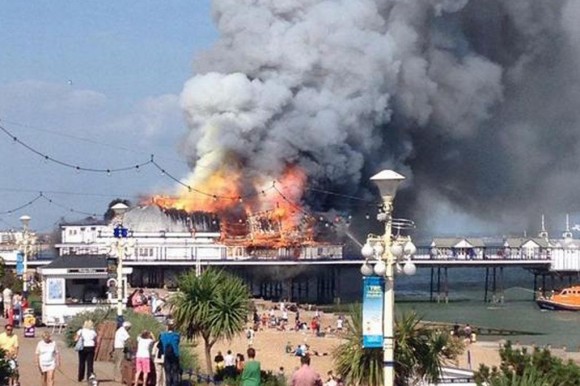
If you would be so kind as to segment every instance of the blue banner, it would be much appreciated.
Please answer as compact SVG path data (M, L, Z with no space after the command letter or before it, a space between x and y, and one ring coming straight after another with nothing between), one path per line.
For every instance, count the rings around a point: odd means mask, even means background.
M383 347L383 322L384 290L384 278L376 276L370 276L368 277L363 277L363 302L362 317L363 339L363 348L378 348Z
M23 265L24 259L24 255L22 252L18 252L16 256L16 274L19 276L23 275L24 271L24 263Z

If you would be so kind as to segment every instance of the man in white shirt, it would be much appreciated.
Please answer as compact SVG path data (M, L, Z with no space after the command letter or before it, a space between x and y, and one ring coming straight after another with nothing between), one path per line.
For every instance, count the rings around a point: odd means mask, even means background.
M235 359L234 355L232 354L231 350L228 350L226 355L224 357L224 363L225 373L226 377L230 377L233 378L236 376Z
M121 364L123 359L124 353L125 345L130 336L128 332L131 327L131 323L126 321L119 327L115 333L113 357L114 361L114 377L116 382L121 382Z

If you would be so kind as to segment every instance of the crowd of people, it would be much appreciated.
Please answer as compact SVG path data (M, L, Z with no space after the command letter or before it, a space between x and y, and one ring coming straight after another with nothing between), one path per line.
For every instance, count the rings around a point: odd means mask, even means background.
M222 381L226 378L242 377L244 380L244 372L250 360L255 360L255 353L254 344L261 331L272 329L281 333L289 333L292 338L297 331L306 334L311 334L317 337L323 337L328 333L338 333L345 328L345 319L342 314L337 318L335 329L330 326L322 327L323 316L321 311L315 308L313 312L308 312L312 317L306 318L307 313L294 305L289 308L283 300L274 307L270 307L260 313L256 308L252 314L251 323L247 327L245 334L248 350L247 348L248 361L245 360L244 354L239 352L234 354L230 348L224 354L220 350L214 358L216 381ZM285 384L289 383L294 386L339 386L343 382L330 371L325 381L309 366L312 356L323 356L329 354L319 352L311 348L306 342L305 336L304 341L294 347L289 340L284 350L286 354L290 354L299 358L300 366L296 368L290 378L286 377L284 366L279 367L276 376ZM289 313L293 313L293 324L289 319ZM254 355L250 358L250 351ZM248 385L252 383L242 383Z
M35 351L34 362L40 373L40 384L43 386L54 386L55 371L60 364L60 354L56 343L52 338L50 331L46 330L42 334L40 341L37 344ZM14 332L15 325L8 323L4 326L4 332L0 334L0 349L4 350L7 359L10 367L13 372L9 380L8 386L17 386L19 383L18 358L19 350L19 342L18 337Z
M290 330L303 332L308 331L315 336L323 336L327 334L341 333L345 326L345 319L343 315L339 315L336 321L336 325L334 328L330 325L324 328L322 325L322 314L319 309L315 309L314 315L309 321L302 317L300 308L294 306L294 320L293 325L290 325L286 303L283 301L279 303L278 309L271 307L267 312L263 312L260 316L257 310L253 313L253 327L256 332L258 329L273 328L282 331L286 331Z
M465 344L473 343L477 341L477 337L470 324L467 324L462 328L459 324L455 323L452 330L451 335L459 339L463 339Z
M138 384L139 379L142 378L143 384L147 384L147 380L154 372L157 386L177 386L180 374L179 359L180 335L175 329L174 323L170 320L167 324L167 330L162 332L157 339L150 330L141 331L137 337L137 345L134 351L130 346L130 336L129 332L132 327L131 322L125 322L116 330L112 355L114 362L114 374L115 380L121 383L122 367L123 358L135 353L135 365L136 369L134 381L134 384ZM153 362L153 368L150 366Z
M137 288L129 295L127 303L127 308L132 308L134 312L139 313L146 314L150 314L154 315L162 312L162 309L165 304L166 303L164 299L160 297L158 293L153 291L147 294L145 292L142 288Z
M0 305L0 312L5 319L11 324L17 326L22 323L23 315L24 311L29 307L28 299L19 292L14 292L8 287L4 287L0 293L1 298Z
M123 359L130 355L134 358L136 371L132 382L146 384L148 378L154 376L156 380L156 386L173 386L178 384L181 374L179 363L179 351L180 335L175 330L174 324L170 320L167 329L156 338L150 331L140 331L135 341L130 339L131 323L123 322L116 331L111 356L114 363L114 379L121 383ZM247 352L234 354L229 349L224 356L220 351L215 357L216 379L240 377L243 386L258 386L261 382L261 364L256 358L254 341L260 330L273 328L277 331L300 332L317 336L324 336L324 332L332 330L330 326L322 330L322 313L316 309L313 316L306 318L307 313L297 308L292 309L294 321L293 327L289 328L289 310L284 302L280 302L279 307L273 307L260 315L256 310L253 315L253 321L246 330ZM14 331L15 325L18 321L14 311L26 307L26 299L6 287L2 292L2 314L6 319L5 331L0 336L0 348L4 349L15 371L8 386L18 386L18 338ZM283 365L279 368L277 376L294 386L336 386L342 384L330 371L325 382L310 366L310 357L318 355L323 355L310 348L305 342L294 347L290 344L285 351L299 357L300 364L287 379ZM75 347L78 357L77 381L82 382L94 378L95 349L99 339L93 321L87 319L74 335ZM55 371L60 367L60 354L57 345L48 330L44 330L36 348L35 362L41 376L41 385L46 386L54 386ZM130 296L130 305L135 312L152 313L155 308L162 307L162 303L154 297L145 295L143 290L137 289ZM340 316L333 331L340 331L344 326L344 318ZM135 347L129 347L130 343L135 343Z
M238 353L234 356L231 350L227 351L225 357L220 350L214 358L216 377L215 381L220 382L227 378L231 378L240 377L242 386L258 386L262 383L261 374L261 364L256 358L256 350L250 346L247 350L248 361L246 361L243 354ZM343 382L339 378L335 377L332 371L328 372L326 381L324 383L319 373L310 366L311 362L311 357L308 353L300 357L300 366L296 368L289 380L286 378L284 366L280 367L276 375L282 384L288 383L292 386L342 386Z

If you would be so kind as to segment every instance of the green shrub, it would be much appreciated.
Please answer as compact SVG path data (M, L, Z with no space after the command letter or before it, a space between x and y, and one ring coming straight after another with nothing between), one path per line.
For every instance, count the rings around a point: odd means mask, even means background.
M195 350L195 344L182 340L180 344L180 365L181 369L185 372L190 372L198 369L200 365L198 356Z
M275 374L271 371L262 370L261 373L261 382L260 382L262 386L286 386L286 378ZM242 386L242 381L240 373L234 378L223 378L225 374L225 370L223 369L218 372L215 375L224 379L223 384L229 386Z
M95 310L82 312L74 316L67 324L65 331L65 341L68 347L73 347L75 343L75 336L78 330L81 329L85 321L92 320L96 331L101 323L106 320L115 320L116 316L115 309L108 307L100 307Z
M129 322L130 322L132 326L129 332L130 338L136 342L137 336L145 330L152 332L155 339L158 339L160 333L164 330L164 326L156 319L152 315L136 313L131 310L127 310L124 314L124 319Z
M8 379L12 374L12 370L10 367L6 358L6 354L4 350L0 349L0 385L3 385L8 384Z
M494 386L502 386L506 385L515 386L580 386L580 367L570 360L566 361L552 355L548 349L543 349L535 348L530 353L527 348L514 348L509 340L500 350L501 365L498 367L494 366L491 368L485 365L481 364L479 370L475 372L475 380L478 385L484 384Z
M73 317L69 322L65 331L66 342L69 347L73 347L75 335L78 330L82 328L84 321L88 320L92 320L97 331L99 325L104 321L109 320L116 321L116 309L112 307L106 307L100 307L93 311L88 311L80 313ZM136 338L142 331L147 330L152 332L156 339L163 330L163 325L151 315L135 313L131 310L126 310L123 316L125 320L131 323L132 327L129 332L131 341L129 343L136 344Z
M42 303L41 294L36 291L29 293L28 299L29 305L34 311L34 314L37 316L42 314Z
M109 307L98 308L94 311L89 311L77 314L68 324L65 333L66 342L69 347L73 347L75 334L82 326L85 320L92 320L95 325L95 330L103 321L110 320L116 320L116 309ZM136 313L131 310L127 310L124 314L124 319L131 323L132 327L129 332L130 338L127 346L136 347L137 336L145 330L151 331L157 340L159 337L160 333L164 331L164 325L151 315ZM198 357L194 350L195 344L183 340L180 346L180 365L183 370L195 369L199 367L199 362Z

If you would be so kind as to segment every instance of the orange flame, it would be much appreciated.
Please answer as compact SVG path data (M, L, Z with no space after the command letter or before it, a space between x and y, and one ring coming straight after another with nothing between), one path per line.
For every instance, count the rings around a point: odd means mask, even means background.
M277 179L262 177L250 179L239 170L224 167L214 172L202 181L183 189L177 197L165 196L153 196L150 201L163 208L181 209L191 213L197 211L215 213L220 216L222 228L222 238L226 239L241 236L245 239L244 243L251 244L279 246L291 244L308 238L309 233L306 229L305 212L301 204L307 178L303 170L297 166L290 164Z

